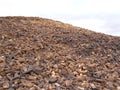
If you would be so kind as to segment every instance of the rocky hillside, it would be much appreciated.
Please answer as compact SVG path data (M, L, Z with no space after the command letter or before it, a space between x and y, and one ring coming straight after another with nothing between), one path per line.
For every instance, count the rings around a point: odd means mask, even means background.
M53 21L53 20L35 17L0 17L0 90L120 90L120 37L117 37L94 32L89 30L77 27L57 21Z

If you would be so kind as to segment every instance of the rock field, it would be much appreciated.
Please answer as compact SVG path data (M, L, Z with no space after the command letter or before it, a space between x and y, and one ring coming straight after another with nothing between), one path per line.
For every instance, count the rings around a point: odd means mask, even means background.
M0 90L120 90L120 37L107 35L102 33L98 33L82 28L77 27L57 21L52 20L43 18L33 17L0 17Z

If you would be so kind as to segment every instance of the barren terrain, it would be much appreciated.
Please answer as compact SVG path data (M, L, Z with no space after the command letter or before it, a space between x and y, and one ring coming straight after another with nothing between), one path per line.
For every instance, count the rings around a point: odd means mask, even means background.
M53 21L53 20L35 17L0 17L0 90L120 90L120 37L117 37L94 32L89 30L77 27L57 21Z

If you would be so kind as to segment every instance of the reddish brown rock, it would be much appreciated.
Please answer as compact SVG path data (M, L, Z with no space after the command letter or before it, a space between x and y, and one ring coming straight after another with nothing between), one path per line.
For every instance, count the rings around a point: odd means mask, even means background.
M35 17L0 17L0 90L105 90L120 90L120 37L112 36L94 32L86 29L77 27L57 21Z

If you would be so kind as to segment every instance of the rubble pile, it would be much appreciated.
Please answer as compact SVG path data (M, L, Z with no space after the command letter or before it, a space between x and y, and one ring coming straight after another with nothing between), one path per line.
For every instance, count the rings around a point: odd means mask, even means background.
M120 90L120 37L117 37L94 32L86 29L77 27L57 21L53 21L53 20L35 17L0 17L0 90Z

